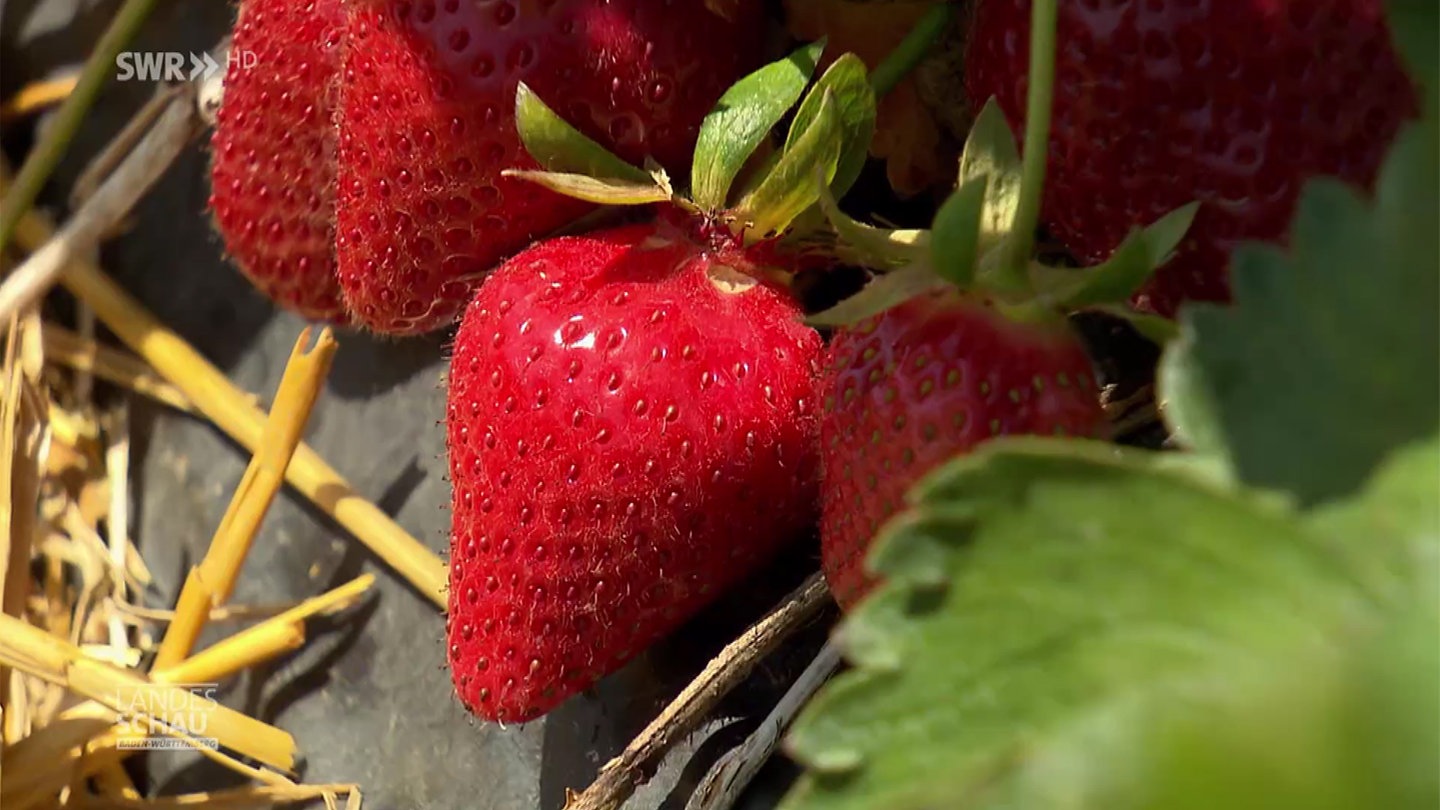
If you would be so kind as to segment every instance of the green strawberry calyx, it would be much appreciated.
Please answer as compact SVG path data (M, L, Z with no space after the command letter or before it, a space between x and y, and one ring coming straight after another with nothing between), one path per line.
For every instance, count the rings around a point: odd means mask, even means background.
M1122 304L1174 253L1198 210L1198 202L1179 207L1145 228L1133 230L1105 262L1088 268L1051 267L1034 258L1034 240L1043 189L1053 85L1057 0L1036 0L1033 10L1024 158L995 99L990 99L975 119L960 160L955 190L937 212L930 230L890 230L861 223L844 214L823 187L819 206L831 224L832 250L843 259L875 271L875 279L853 297L809 319L814 325L843 326L874 316L912 296L950 285L982 295L1013 319L1030 322L1052 320L1079 309L1102 309L1132 320L1143 333L1163 340L1169 331L1163 322L1129 312Z
M504 174L534 182L560 193L601 204L620 205L674 204L705 222L724 228L745 246L779 239L798 244L817 231L828 228L821 199L842 197L861 174L875 129L877 98L889 90L928 53L954 13L948 4L937 4L871 76L858 56L848 52L834 61L815 82L811 80L825 47L825 40L810 43L744 77L726 91L700 125L686 194L678 193L664 169L650 162L641 168L627 163L569 125L522 82L516 96L516 125L523 144L541 168L537 170L508 170ZM785 141L776 147L769 143L771 131L793 110Z
M528 180L566 195L601 204L637 206L668 201L706 220L721 223L747 245L784 236L803 214L818 210L819 191L814 178L819 175L833 194L843 194L859 173L875 126L875 95L862 62L851 53L838 58L812 86L810 80L825 45L823 40L800 48L785 58L765 66L731 86L700 125L687 195L677 193L664 169L648 162L644 168L630 165L572 127L522 82L516 96L516 123L522 141L541 170L507 170L504 174ZM794 107L795 114L782 146L768 150L769 131ZM814 212L807 219L823 224L823 218Z

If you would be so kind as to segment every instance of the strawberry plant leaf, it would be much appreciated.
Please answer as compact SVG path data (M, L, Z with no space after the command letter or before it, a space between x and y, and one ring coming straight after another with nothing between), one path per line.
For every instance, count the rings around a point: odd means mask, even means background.
M973 124L961 157L957 188L981 178L987 180L986 193L981 221L980 254L989 253L1011 232L1018 208L1021 188L1021 160L1014 137L994 97L987 101Z
M817 202L822 188L834 178L841 153L843 136L841 122L831 93L827 89L823 94L813 124L807 127L795 143L785 150L768 176L736 205L733 214L745 224L746 239L759 239L784 231L794 219ZM816 183L817 171L824 182Z
M911 809L963 805L976 808L1051 806L1061 796L1074 808L1164 807L1087 794L1124 766L1136 740L1163 721L1165 708L1287 659L1294 650L1324 651L1348 630L1381 625L1387 608L1349 566L1351 551L1375 542L1370 532L1349 536L1335 519L1305 518L1284 499L1235 490L1174 462L1173 455L1123 449L1097 442L1029 437L997 440L927 476L911 494L912 509L888 524L870 561L885 583L846 619L838 636L855 669L832 682L805 711L789 736L789 751L810 770L783 805L786 810ZM1384 529L1415 538L1433 557L1437 542L1433 513L1392 510L1394 495L1380 480L1353 504L1352 528L1393 514L1398 524ZM1398 572L1393 593L1416 595L1423 572L1415 566ZM1440 473L1433 461L1413 491L1440 488ZM1130 789L1136 780L1123 778L1115 789ZM1279 674L1304 679L1292 665Z
M523 144L531 156L547 171L617 180L635 185L649 182L650 178L646 171L627 163L573 127L556 113L522 81L516 92L516 126Z
M819 205L838 237L835 252L844 261L872 269L887 270L921 261L926 255L931 231L918 229L885 229L857 221L843 212L832 194L821 178L817 177L816 184L820 188Z
M626 180L609 180L582 174L521 170L506 170L501 174L535 183L567 196L600 204L617 205L640 205L671 200L671 193L649 176L638 182Z
M1412 74L1427 91L1426 104L1433 106L1436 100L1436 93L1440 93L1440 6L1432 0L1389 0L1386 4L1386 18L1398 49L1405 60Z
M738 82L725 92L701 125L694 154L691 185L692 198L702 209L716 211L725 207L732 184L745 163L775 125L796 102L808 83L824 47L824 39L797 49L788 57L761 68Z
M1306 516L1311 529L1327 538L1333 549L1348 557L1347 568L1377 602L1401 604L1408 595L1410 578L1417 572L1440 573L1440 542L1436 542L1440 526L1440 503L1434 496L1440 488L1440 434L1397 450L1367 483L1360 497L1318 507Z
M876 97L868 79L865 65L854 53L845 53L831 65L806 95L795 115L788 133L784 151L791 150L803 134L814 124L824 93L828 91L833 99L842 134L841 152L834 178L829 187L836 197L843 197L862 171L875 129L876 111Z
M946 201L937 212L933 222L931 240L932 262L936 273L958 287L967 288L973 279L983 236L983 222L989 176L981 175L961 185Z
M863 289L831 308L815 314L806 319L807 324L817 327L837 327L855 324L877 315L915 296L935 288L944 283L925 263L916 263L873 278Z
M1331 179L1314 179L1303 191L1293 223L1289 252L1270 246L1242 245L1232 260L1233 306L1191 305L1181 315L1190 338L1171 349L1162 397L1192 416L1207 414L1214 424L1202 426L1187 416L1187 433L1219 438L1238 478L1249 484L1288 491L1307 504L1351 493L1392 449L1434 432L1440 424L1440 254L1433 228L1440 217L1440 141L1435 114L1402 130L1385 163L1372 201ZM1209 404L1194 406L1185 399L1202 391Z

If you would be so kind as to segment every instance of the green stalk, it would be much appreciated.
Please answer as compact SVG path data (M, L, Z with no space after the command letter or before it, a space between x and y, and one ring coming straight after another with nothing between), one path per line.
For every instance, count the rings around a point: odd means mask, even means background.
M1034 247L1034 236L1038 221L1045 178L1052 108L1057 20L1057 0L1034 0L1032 16L1028 75L1029 79L1022 159L1022 186L1012 233L1009 243L1009 253L1002 265L1002 274L1007 281L1024 279Z
M922 60L926 57L949 23L954 13L950 2L939 2L924 14L901 42L871 73L871 86L877 98L881 98L892 89Z
M58 110L44 140L35 146L19 171L9 191L0 202L0 254L7 247L21 218L27 213L72 141L102 87L115 70L117 55L134 37L155 4L155 0L126 0L85 65L73 91Z

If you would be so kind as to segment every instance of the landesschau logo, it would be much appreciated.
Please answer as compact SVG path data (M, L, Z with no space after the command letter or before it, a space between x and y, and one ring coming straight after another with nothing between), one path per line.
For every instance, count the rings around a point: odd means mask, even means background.
M116 55L117 81L159 81L175 83L208 79L221 69L223 65L208 53L156 51L151 52L125 51ZM240 70L252 68L256 62L255 54L249 51L230 51L226 57L226 66L231 70Z
M207 735L211 712L218 704L215 696L219 685L211 683L176 684L176 689L157 689L148 685L121 688L114 697L117 710L118 748L133 750L165 750L190 747L197 745L218 749L218 740ZM177 733L190 739L177 739Z

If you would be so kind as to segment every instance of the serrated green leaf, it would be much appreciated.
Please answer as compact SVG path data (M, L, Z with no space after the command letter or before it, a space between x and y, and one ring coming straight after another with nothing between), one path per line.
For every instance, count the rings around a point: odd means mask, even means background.
M991 252L1012 230L1020 199L1022 174L1020 157L1014 137L996 100L993 96L984 106L972 125L961 157L957 188L983 178L987 183L982 218L979 250L982 255Z
M1409 596L1412 581L1417 571L1440 575L1440 498L1440 435L1400 449L1386 460L1357 497L1321 507L1307 514L1307 521L1314 534L1325 537L1338 554L1345 556L1354 577L1378 603L1400 604Z
M1433 0L1386 0L1386 17L1394 40L1411 73L1428 92L1428 103L1434 105L1435 93L1440 93L1440 6Z
M1169 346L1162 356L1157 371L1157 384L1166 394L1165 407L1163 411L1164 421L1183 447L1213 460L1227 478L1233 480L1233 464L1229 457L1228 449L1215 416L1215 403L1210 399L1208 390L1188 372L1193 366L1189 358L1194 342L1194 331L1182 326L1179 338Z
M692 168L691 192L693 201L704 210L717 211L726 206L731 186L742 167L773 127L796 102L808 83L824 47L822 40L800 48L785 59L769 64L742 79L726 91L702 123L697 140Z
M888 270L922 261L928 254L930 231L918 229L885 229L857 221L843 212L834 197L818 175L815 183L820 189L818 205L837 234L838 242L833 249L840 258L848 263L879 270Z
M1158 267L1166 261L1189 228L1198 210L1198 203L1190 203L1168 213L1145 228L1132 231L1103 264L1077 270L1061 269L1050 276L1051 281L1064 280L1045 291L1046 300L1067 311L1126 300L1147 281Z
M932 263L936 273L959 288L968 288L974 277L983 238L983 221L988 187L988 175L980 175L961 185L937 211L932 227L931 239Z
M795 724L787 748L804 764L826 762L830 769L807 774L782 806L787 810L829 810L1034 807L1111 808L1135 806L1088 794L1119 767L1157 708L1170 706L1224 680L1264 670L1277 650L1327 650L1335 634L1380 621L1383 613L1333 544L1316 535L1284 502L1253 497L1167 463L1167 456L1081 440L1019 438L997 440L931 474L912 492L913 509L888 524L870 561L886 583L845 620L841 637L863 640L857 668L831 682ZM1383 513L1387 504L1372 501L1364 508Z
M876 112L876 98L868 79L865 65L854 53L845 53L831 65L806 95L794 117L783 150L789 152L806 130L813 125L825 92L830 91L842 134L841 153L830 188L836 197L843 197L858 177L865 163L875 128Z
M581 175L644 185L651 179L646 171L625 162L577 130L552 110L522 81L518 86L516 96L516 127L525 148L542 168L550 172Z
M875 277L861 290L833 307L808 317L805 322L814 327L839 327L853 325L877 315L911 298L941 286L945 283L925 264L913 264Z
M617 205L640 205L671 200L671 193L654 179L644 175L641 182L605 179L582 174L520 170L506 170L501 174L535 183L567 196L600 204Z
M817 202L824 187L834 178L841 152L843 135L833 99L828 90L823 92L813 124L806 129L792 146L784 151L771 172L754 190L739 201L733 210L735 217L744 224L746 239L764 238L784 231L794 219Z
M1172 381L1183 381L1184 390L1161 391L1163 398L1186 409L1188 392L1204 391L1212 404L1213 421L1204 431L1222 437L1239 479L1252 485L1290 492L1305 503L1325 501L1353 491L1391 450L1434 433L1440 425L1440 248L1435 237L1435 223L1440 220L1440 140L1434 116L1403 130L1383 167L1373 202L1331 179L1312 180L1301 194L1288 251L1247 244L1236 251L1232 261L1233 306L1190 305L1181 315L1194 335L1193 345L1172 362Z

